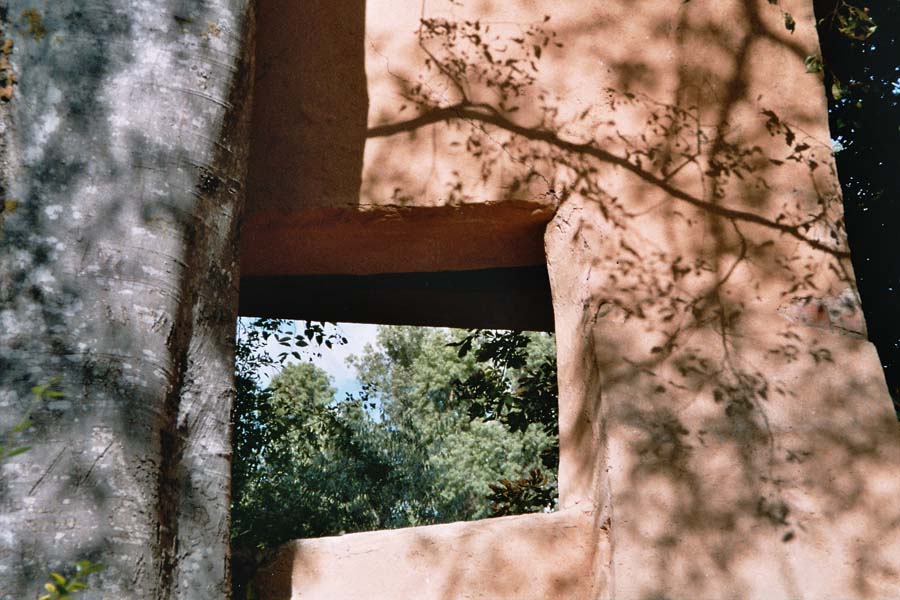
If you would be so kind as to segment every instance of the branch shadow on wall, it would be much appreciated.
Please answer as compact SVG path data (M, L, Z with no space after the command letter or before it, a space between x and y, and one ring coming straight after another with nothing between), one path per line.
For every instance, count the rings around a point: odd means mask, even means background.
M539 84L543 56L562 51L571 38L615 36L617 24L591 21L552 31L549 18L504 28L486 22L423 17L417 36L422 74L395 78L402 105L377 115L367 138L391 140L373 150L372 165L389 165L398 145L429 139L428 146L447 151L460 166L427 175L449 204L484 201L484 189L501 190L487 200L552 201L569 243L591 246L579 281L586 287L582 321L573 328L596 358L600 388L573 400L588 415L599 408L608 437L603 457L590 456L576 468L576 477L596 478L622 512L617 519L602 505L598 519L611 518L612 551L643 558L638 592L643 600L663 600L671 590L691 589L700 597L751 597L744 568L756 561L776 569L769 574L789 598L814 588L796 559L832 530L851 566L852 589L862 597L879 596L897 572L880 548L896 542L900 517L887 496L872 487L871 478L891 477L879 470L897 454L896 424L875 403L885 395L879 372L844 368L840 361L871 360L849 260L830 146L814 134L822 107L784 112L783 100L752 97L760 88L758 51L772 52L801 64L808 50L783 29L781 8L744 1L724 9L694 2L661 17L645 17L653 37L671 44L679 67L669 94L660 82L672 77L671 62L631 59L610 63L611 80L602 101L573 112ZM394 204L414 203L422 184L415 174L384 169L377 179L363 183L363 194L385 189ZM621 473L597 476L599 461L607 461ZM456 598L452 585L435 597Z

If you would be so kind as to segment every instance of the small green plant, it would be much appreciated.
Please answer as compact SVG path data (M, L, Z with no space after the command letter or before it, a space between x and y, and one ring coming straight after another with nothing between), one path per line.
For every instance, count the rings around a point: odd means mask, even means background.
M35 408L45 400L64 397L64 393L55 388L59 382L59 378L54 378L45 384L36 386L30 390L35 399L20 422L4 434L0 434L0 462L24 453L31 448L26 445L15 445L14 440L31 426L33 422L30 415ZM85 579L91 574L104 570L104 565L86 560L75 563L75 575L69 578L57 572L51 572L49 576L51 581L44 584L44 588L47 593L40 596L38 600L68 600L75 593L89 589Z
M30 415L35 405L45 398L51 398L63 396L61 392L52 389L58 380L54 380L44 385L32 387L32 393L35 398L33 402L20 422L4 434L0 435L0 461L8 459L23 453L29 450L31 446L18 446L14 445L14 439L26 430L33 424Z
M0 443L0 461L8 459L23 453L29 450L30 446L17 446L7 447L8 440L17 436L32 424L30 418L26 417L22 421L12 428L4 438L5 443Z
M51 581L44 584L44 589L48 592L40 596L38 600L70 600L75 593L89 589L86 579L92 574L103 570L104 566L100 564L91 562L87 560L76 562L75 568L76 574L70 578L63 575L57 572L51 572L50 577Z
M28 409L20 422L4 434L0 434L0 462L21 454L29 450L31 446L23 445L15 445L15 438L28 429L33 423L30 416L36 406L46 399L59 398L65 396L62 392L54 388L59 382L59 378L55 378L45 384L36 386L32 388L31 392L34 397L32 404Z

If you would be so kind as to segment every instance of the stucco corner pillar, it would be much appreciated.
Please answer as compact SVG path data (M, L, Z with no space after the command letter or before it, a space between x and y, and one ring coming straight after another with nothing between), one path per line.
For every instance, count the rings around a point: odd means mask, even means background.
M569 145L570 165L593 159L593 168L561 170L553 186L562 201L544 236L556 321L560 384L561 504L592 507L609 532L608 594L612 599L890 599L900 590L900 434L876 351L867 338L848 248L821 81L804 70L803 56L818 53L812 2L782 1L774 13L766 2L641 3L640 27L619 21L616 47L631 58L653 38L662 46L642 63L655 77L640 82L631 62L618 62L603 116L612 132L596 144ZM797 29L785 30L781 11L791 14Z
M723 234L713 246L697 242L716 240L714 222L699 213L668 229L654 219L616 224L602 203L574 194L560 209L544 237L555 306L560 379L561 499L563 506L594 506L599 525L609 530L609 561L597 566L610 598L894 599L900 586L900 510L895 502L900 489L900 435L875 349L866 339L852 286L826 267L834 257L814 249L804 256L819 278L809 299L788 293L795 281L814 277L798 267L797 279L764 263L792 264L797 244L767 241L764 227L753 243Z

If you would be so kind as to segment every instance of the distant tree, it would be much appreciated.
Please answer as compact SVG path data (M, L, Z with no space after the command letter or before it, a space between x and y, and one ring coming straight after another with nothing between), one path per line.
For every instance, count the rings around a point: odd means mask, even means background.
M474 356L476 367L465 379L455 379L452 383L455 392L466 407L471 420L498 421L512 431L525 431L532 427L538 428L556 442L541 452L541 465L532 468L528 475L515 479L502 478L490 484L490 511L495 516L539 511L555 503L557 497L556 476L559 461L558 422L559 418L556 355L552 336L511 331L475 330L451 345L458 348L458 357Z
M400 508L398 525L434 523L481 518L496 515L490 499L491 487L502 479L514 480L527 475L531 469L543 466L542 458L557 446L556 426L546 429L540 421L512 422L473 411L473 398L463 393L461 383L500 366L487 364L488 357L458 351L458 343L445 330L399 327L379 329L377 346L367 346L362 355L353 360L369 400L379 411L379 418L404 450L398 457L403 461L407 501ZM552 346L552 337L541 334L532 334L525 339L533 342L529 349L527 342L518 348L526 362L510 366L505 373L507 389L524 375L523 366L528 362L539 362L540 347ZM495 392L506 395L499 374L491 377ZM550 492L548 504L529 507L530 512L551 506L555 492ZM548 469L548 486L555 486L555 468Z
M237 346L236 381L237 394L233 418L235 448L232 471L232 543L236 548L251 548L276 544L291 538L319 535L324 531L338 531L345 516L323 505L324 491L316 490L317 502L309 503L301 494L312 485L322 485L327 474L318 459L334 452L342 432L360 419L350 406L333 406L334 392L326 373L307 362L283 366L288 357L305 360L314 357L318 345L342 343L347 340L323 324L306 322L303 328L281 319L258 319L240 324ZM265 371L283 369L270 385L263 385ZM271 348L281 348L279 356Z
M455 392L465 405L471 419L498 420L512 431L523 431L533 425L540 427L550 437L558 436L558 391L555 347L552 336L509 331L476 330L451 345L458 348L458 356L463 357L471 354L476 362L476 368L464 379L456 379L452 382ZM558 443L547 448L541 457L544 467L554 472L558 469L559 449Z
M462 384L493 368L451 347L452 337L444 330L409 327L382 327L377 342L352 359L364 391L338 400L325 371L307 362L285 366L268 387L262 387L247 369L248 360L258 368L268 359L247 351L247 343L239 344L239 396L236 402L233 517L233 539L238 547L265 547L295 538L487 517L492 515L489 486L503 479L516 480L537 467L548 468L548 481L555 478L555 462L541 459L556 452L555 425L509 417L515 413L504 411L501 419L474 413L472 399L459 394ZM525 343L516 350L524 362L539 363L552 343L549 336L534 336L535 356L528 355L528 337L519 336ZM505 374L507 387L529 376L527 371L513 365Z
M371 529L379 526L379 515L371 492L378 489L389 467L373 444L371 421L357 402L335 402L335 392L326 373L310 362L287 365L268 389L258 391L256 408L250 419L242 418L243 426L252 421L256 434L241 439L236 464L235 494L233 539L241 546L267 546L295 538L333 534L349 529Z

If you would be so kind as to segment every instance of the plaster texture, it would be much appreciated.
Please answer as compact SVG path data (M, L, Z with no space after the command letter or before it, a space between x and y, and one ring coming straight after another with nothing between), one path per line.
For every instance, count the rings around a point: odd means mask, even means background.
M500 518L484 522L460 523L296 541L282 547L273 562L261 570L256 583L269 597L326 598L349 600L388 598L396 600L439 600L453 598L515 598L519 600L544 600L548 598L586 599L596 597L595 590L603 587L603 582L592 579L594 560L604 559L603 531L595 531L595 520L591 514L577 511Z
M559 3L546 0L346 3L338 24L332 4L304 3L302 16L291 2L260 2L262 37L242 268L249 277L422 272L528 266L547 261L560 367L560 514L299 541L283 548L275 566L259 575L263 598L589 598L622 600L703 599L891 599L900 591L900 437L875 350L867 340L850 261L820 77L805 72L804 57L818 53L811 2L618 0ZM795 31L786 30L784 12L793 16Z

